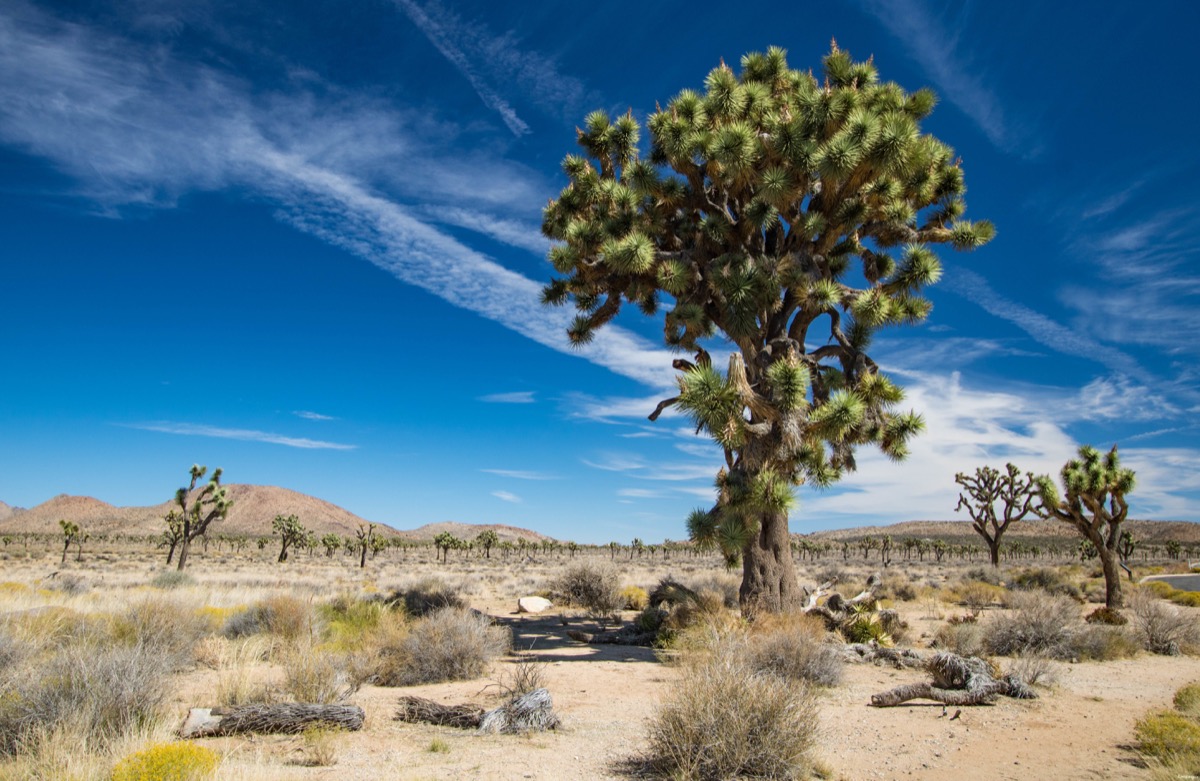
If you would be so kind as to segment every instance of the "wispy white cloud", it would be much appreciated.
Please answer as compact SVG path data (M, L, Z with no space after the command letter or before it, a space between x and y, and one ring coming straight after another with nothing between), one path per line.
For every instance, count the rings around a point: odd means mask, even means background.
M633 499L659 499L670 495L664 492L651 489L640 489L626 488L617 490L617 495L621 497Z
M938 91L974 121L994 145L1008 152L1017 152L1025 156L1035 156L1038 149L1024 129L1007 116L1001 100L987 82L987 76L980 63L972 62L969 52L963 44L964 32L959 25L947 24L924 0L859 0L865 9L887 29L936 84Z
M500 490L492 492L491 495L506 502L515 503L521 503L522 499L518 496L507 491Z
M549 252L552 243L541 234L539 227L525 222L497 217L475 210L450 207L424 209L423 215L432 221L467 229L488 237L498 242L543 256Z
M971 301L993 316L1009 321L1025 332L1037 342L1058 352L1097 361L1115 371L1144 378L1145 372L1132 357L1115 348L1104 345L1089 337L1063 325L1028 307L998 294L982 276L972 271L960 268L946 274L943 287Z
M529 132L529 125L518 116L511 103L517 100L535 106L550 117L574 121L579 117L585 103L600 103L600 98L588 92L582 81L560 71L553 60L527 47L512 33L495 33L480 19L463 19L444 4L431 0L422 4L412 0L393 0L396 4L438 50L470 84L483 103L498 113L514 134L520 136Z
M555 475L539 472L531 471L500 469L481 469L482 472L515 479L539 481L559 479Z
M338 144L313 141L325 131L340 139L355 121L344 117L329 123L312 95L278 96L262 107L239 80L115 38L40 15L33 21L0 14L0 140L46 158L78 180L82 192L103 206L170 203L184 192L238 186L277 204L279 219L377 265L399 279L556 350L576 355L655 388L671 385L670 352L618 326L603 329L592 344L578 350L570 348L564 335L573 315L565 309L545 309L539 302L541 284L510 270L421 220L413 210L373 189L362 177L369 166L325 152ZM357 106L370 144L376 128L405 126L374 106ZM296 126L310 133L303 143L293 141ZM510 185L521 188L523 177L514 174ZM436 188L438 176L422 177Z
M490 394L483 396L477 398L480 401L491 403L520 404L529 404L535 402L535 395L533 391L517 391L513 392L509 392Z
M445 24L442 19L436 18L412 0L396 0L396 4L402 9L426 37L459 72L468 82L485 105L498 113L514 135L520 136L529 132L529 127L517 114L510 104L488 83L480 71L454 39L453 29Z
M124 427L147 431L189 436L197 436L274 444L303 449L356 450L356 445L346 444L286 436L274 433L247 429L226 428L200 424L162 421L157 422L122 424Z
M300 418L312 421L329 421L336 420L336 417L311 411L294 411L293 414Z

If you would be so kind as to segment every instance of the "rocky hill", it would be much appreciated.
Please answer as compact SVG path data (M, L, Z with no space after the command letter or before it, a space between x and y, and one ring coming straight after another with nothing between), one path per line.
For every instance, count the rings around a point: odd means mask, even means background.
M0 500L0 523L14 515L14 509Z
M305 526L320 535L332 532L350 536L365 520L346 510L323 500L284 488L230 483L227 488L234 502L228 517L211 528L212 533L253 536L263 536L271 534L271 523L276 515L298 515ZM59 519L70 520L80 524L89 533L115 533L137 535L155 534L163 530L162 518L175 506L173 500L146 507L117 507L91 497L62 494L23 512L0 514L0 533L59 533ZM376 524L376 532L391 536L398 532L387 525Z

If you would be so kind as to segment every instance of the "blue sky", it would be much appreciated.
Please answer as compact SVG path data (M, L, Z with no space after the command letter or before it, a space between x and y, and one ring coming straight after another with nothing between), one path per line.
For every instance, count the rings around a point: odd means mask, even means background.
M817 68L832 39L910 90L929 85L942 99L925 128L956 148L965 163L970 217L995 221L999 237L976 254L942 253L947 269L929 323L877 342L875 359L906 386L910 405L927 416L927 430L902 466L864 449L859 471L828 492L801 489L795 531L955 515L954 472L1012 460L1023 468L1055 474L1079 443L1118 444L1140 481L1131 501L1135 517L1200 520L1200 287L1197 107L1189 88L1198 11L1186 1L1097 6L1091 3L936 3L920 0L769 4L622 3L246 2L6 2L0 8L0 500L27 508L64 491L123 505L166 501L193 462L224 466L227 481L287 486L403 529L439 520L512 523L580 542L682 539L686 512L709 501L718 452L678 417L644 419L674 383L657 323L630 314L583 352L569 350L562 332L569 312L539 308L536 294L551 275L539 229L541 207L564 186L558 162L574 149L574 128L593 107L644 116L719 63L774 44L788 49L792 67Z

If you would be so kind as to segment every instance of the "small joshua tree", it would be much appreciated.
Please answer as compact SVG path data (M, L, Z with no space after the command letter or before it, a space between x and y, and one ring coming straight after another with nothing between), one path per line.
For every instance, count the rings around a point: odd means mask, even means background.
M438 534L434 539L434 544L440 554L443 563L447 562L448 551L453 548L454 549L461 547L461 541L450 532L445 531Z
M168 547L168 556L166 562L167 567L172 563L176 549L182 539L183 531L183 515L177 510L171 509L164 518L167 528L158 540L158 545Z
M479 533L476 538L476 542L484 549L485 557L490 559L490 549L499 543L497 531L491 529L487 529Z
M324 548L326 557L331 558L336 551L342 546L342 540L340 536L335 533L328 533L321 538L321 544Z
M301 524L299 518L295 514L286 516L279 514L274 519L272 525L272 532L281 536L281 550L277 562L282 563L287 561L289 547L294 549L305 545L308 530Z
M83 534L80 527L77 523L60 518L59 523L64 540L64 546L62 554L61 563L65 563L66 557L69 549L72 544L79 544L79 550L78 558L81 559L81 549Z
M190 471L191 480L189 486L178 488L175 498L182 521L177 569L184 570L192 541L206 533L212 522L225 519L232 505L232 500L228 495L226 487L220 485L222 468L215 469L207 484L202 489L196 490L197 482L207 474L207 466L193 465Z
M366 559L367 553L371 546L374 540L374 528L375 524L371 523L365 527L360 524L356 532L357 547L360 553L360 568L365 568Z
M1028 471L1023 477L1015 465L1008 463L1004 473L987 466L977 468L973 477L962 472L955 475L955 481L965 489L959 496L956 512L965 508L972 521L972 528L987 542L992 566L998 568L1001 539L1012 523L1017 522L1035 514L1035 505L1038 494L1033 473ZM997 516L996 504L999 500L1003 505L1002 518Z
M1094 548L1101 561L1106 587L1106 608L1117 609L1124 605L1119 574L1121 527L1127 516L1128 506L1125 498L1135 488L1135 475L1132 470L1121 468L1116 445L1104 456L1090 445L1079 448L1079 458L1068 461L1061 471L1061 479L1066 497L1061 497L1052 479L1044 474L1036 479L1040 502L1037 511L1042 517L1056 519L1069 524Z

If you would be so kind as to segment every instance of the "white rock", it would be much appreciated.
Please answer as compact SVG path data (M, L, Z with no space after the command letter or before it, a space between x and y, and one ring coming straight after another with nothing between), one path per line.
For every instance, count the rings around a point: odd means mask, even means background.
M533 596L529 596L518 599L518 612L525 613L532 613L534 614L543 612L553 606L551 602L543 597Z

